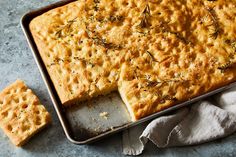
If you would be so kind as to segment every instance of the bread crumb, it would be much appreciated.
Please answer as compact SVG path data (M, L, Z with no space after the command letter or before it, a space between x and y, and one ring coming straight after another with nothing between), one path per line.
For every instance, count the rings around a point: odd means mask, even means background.
M101 130L101 127L99 126L93 130L96 132L97 132Z
M102 117L107 120L109 115L108 112L102 112L98 115L101 117Z

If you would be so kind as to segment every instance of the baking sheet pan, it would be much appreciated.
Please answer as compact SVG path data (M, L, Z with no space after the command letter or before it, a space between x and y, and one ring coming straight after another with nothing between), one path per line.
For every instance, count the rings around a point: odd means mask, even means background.
M222 87L210 92L171 107L162 111L149 116L135 122L131 122L131 119L125 106L117 92L113 92L105 96L101 96L89 101L83 102L70 108L63 108L56 91L50 78L48 74L45 66L40 56L36 46L29 29L29 24L32 19L41 14L47 11L57 7L62 6L75 0L65 0L27 13L22 17L21 21L21 25L30 47L43 79L45 83L51 99L65 133L65 134L70 141L76 144L87 144L95 141L107 136L128 128L152 119L192 103L222 91L236 85L236 83L232 83L226 86Z

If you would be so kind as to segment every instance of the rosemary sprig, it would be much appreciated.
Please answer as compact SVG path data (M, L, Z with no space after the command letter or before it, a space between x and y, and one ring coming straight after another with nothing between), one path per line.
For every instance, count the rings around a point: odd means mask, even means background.
M148 20L148 19L151 15L149 4L147 3L141 15L142 18L140 23L139 23L138 27L143 28L149 27L150 25L150 24Z
M193 43L186 38L182 36L179 32L175 32L168 29L167 24L164 24L163 21L160 25L160 27L159 27L164 34L165 32L168 33L175 35L176 37L177 38L181 41L186 44L191 44Z
M220 28L217 16L213 8L210 8L206 6L203 4L205 9L208 13L208 14L212 21L212 24L214 28L213 33L210 34L210 37L214 39L218 39L217 38L219 35L221 30L220 29Z
M111 49L118 50L122 49L122 46L121 45L117 45L113 43L109 42L104 38L101 38L96 32L91 30L86 26L86 31L88 35L88 38L92 40L93 40L94 44L102 46L107 49Z
M141 34L143 36L147 36L150 32L151 31L137 31L137 33Z
M236 51L236 40L233 40L227 39L226 38L225 43L231 47L234 51L235 53Z
M71 62L69 61L71 60L67 59L55 58L51 64L47 66L50 66L48 67L58 64L67 62Z
M78 17L75 18L66 22L68 23L66 24L59 29L55 34L58 38L64 37L62 35L62 31L65 30L65 31L69 31L73 23L76 22L76 18Z
M224 64L218 67L219 71L220 69L223 74L226 70L231 68L235 66L236 63L231 61L229 61Z
M150 51L146 51L146 52L152 60L152 61L157 62L158 62Z
M169 33L173 34L180 40L184 43L187 44L192 42L189 41L179 33L177 32L171 32Z
M146 86L149 87L154 87L158 85L159 84L165 84L168 83L166 84L173 83L182 83L187 81L189 80L177 79L173 79L158 81L152 81L148 79L145 81L147 81Z
M147 87L154 87L161 83L161 82L156 81L152 81L148 80L146 84Z
M94 21L98 22L102 24L103 23L111 22L112 23L118 23L123 21L124 20L124 16L118 15L110 15L110 16L103 18L105 17L93 16L92 16L89 18L90 22L94 22Z
M105 38L101 38L96 36L97 37L92 37L91 39L93 40L95 44L102 46L107 49L113 49L118 50L122 48L121 45L118 45L108 42L107 41Z
M92 68L93 66L94 68L95 64L91 62L84 59L85 58L76 57L72 57L76 60L79 60L83 62L87 65L91 65Z
M161 60L160 61L156 60L152 53L149 51L145 51L151 59L151 61L158 62L156 63L161 63L167 60L173 58L170 56L168 56Z
M161 104L165 103L167 101L177 101L179 100L175 97L169 95L166 95L162 96L162 97L160 101Z

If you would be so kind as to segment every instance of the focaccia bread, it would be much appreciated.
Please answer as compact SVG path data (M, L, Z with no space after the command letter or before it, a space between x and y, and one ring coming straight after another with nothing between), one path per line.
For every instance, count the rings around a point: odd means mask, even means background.
M27 88L23 81L17 80L12 84L5 88L0 94L0 126L10 139L15 146L21 146L26 143L29 138L30 138L36 133L46 126L51 120L50 115L45 108L39 101L36 95L31 90Z
M236 80L235 56L236 50L236 0L216 0L212 1L204 0L178 0L174 1L168 0L137 0L79 0L49 11L33 19L30 24L30 28L38 49L56 89L61 101L63 105L69 105L76 101L80 101L92 98L98 95L105 94L115 90L119 91L131 115L132 120L136 120L207 92L227 84Z

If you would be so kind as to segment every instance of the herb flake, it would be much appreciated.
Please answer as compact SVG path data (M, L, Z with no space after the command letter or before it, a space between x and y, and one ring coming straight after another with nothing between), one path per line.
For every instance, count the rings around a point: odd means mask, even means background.
M65 31L67 35L69 32L70 31L72 31L70 29L73 23L76 22L77 17L75 18L66 22L68 23L66 24L59 29L55 34L58 38L62 38L63 37L62 32Z
M148 19L151 15L151 13L150 8L148 3L147 3L141 15L142 18L140 23L139 23L138 27L142 28L146 28L150 26L150 24L148 20Z

